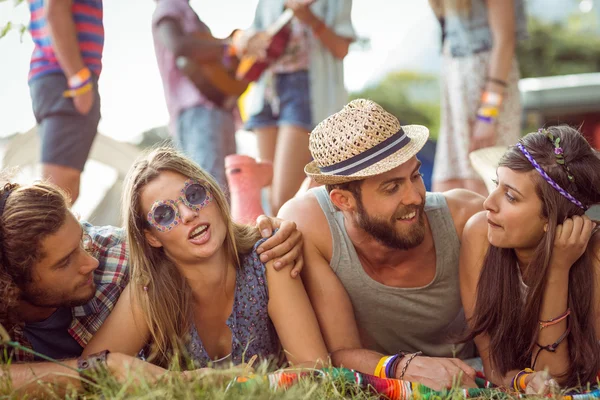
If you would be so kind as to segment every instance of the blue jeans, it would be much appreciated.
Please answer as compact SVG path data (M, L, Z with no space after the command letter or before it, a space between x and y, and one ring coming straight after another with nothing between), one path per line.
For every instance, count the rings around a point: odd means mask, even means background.
M203 106L197 106L182 111L179 115L177 122L176 143L183 152L216 179L226 194L228 192L225 173L224 160L227 155L236 154L235 130L234 119L232 113L216 107L210 108Z

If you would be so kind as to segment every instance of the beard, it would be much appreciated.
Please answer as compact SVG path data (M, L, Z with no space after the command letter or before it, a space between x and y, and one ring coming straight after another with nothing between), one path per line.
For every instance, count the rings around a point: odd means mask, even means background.
M382 244L389 248L395 249L406 250L412 249L422 243L425 237L425 226L424 205L405 208L395 213L389 221L382 218L375 217L368 215L362 203L362 198L357 199L357 212L356 221L358 226ZM416 210L418 217L416 223L411 224L407 232L400 233L397 231L396 222L398 217L409 213Z
M84 305L94 298L96 286L92 285L93 291L92 289L88 295L83 293L78 296L70 296L65 292L61 292L50 290L40 288L30 284L25 290L21 292L21 300L25 301L32 305L37 307L56 308L71 308Z

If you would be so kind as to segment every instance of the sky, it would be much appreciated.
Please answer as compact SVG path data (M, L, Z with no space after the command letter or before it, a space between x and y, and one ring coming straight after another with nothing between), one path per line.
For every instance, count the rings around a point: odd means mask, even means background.
M150 23L155 4L154 0L104 0L105 45L102 74L99 85L102 103L99 131L118 140L132 141L145 130L167 124L168 116L153 47ZM436 73L439 68L439 27L425 0L353 0L352 21L359 36L371 38L371 48L366 50L352 50L345 60L345 82L349 90L356 91L378 80L388 71L402 69L418 70ZM33 44L27 33L21 38L16 29L0 40L0 136L29 130L36 124L31 109L27 76ZM235 28L244 28L250 26L257 0L191 0L191 5L217 37L225 37ZM14 8L13 1L0 1L0 27L10 21L27 25L29 18L26 2Z

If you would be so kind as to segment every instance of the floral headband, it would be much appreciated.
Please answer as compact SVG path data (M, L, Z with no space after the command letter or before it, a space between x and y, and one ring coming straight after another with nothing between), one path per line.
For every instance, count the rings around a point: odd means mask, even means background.
M568 178L571 183L575 183L575 179L570 170L565 160L563 155L564 151L560 145L560 137L556 137L550 132L544 128L540 128L537 132L544 134L550 141L554 146L554 153L556 158L556 162L563 167L566 173Z
M543 178L555 189L562 195L574 204L584 210L588 210L588 207L582 203L555 182L541 167L523 145L520 141L516 146L524 155ZM539 129L538 132L543 134L550 140L554 147L554 155L555 153L557 163L564 168L568 178L571 183L575 183L575 179L566 163L563 155L564 151L560 145L560 138L555 136L546 129Z

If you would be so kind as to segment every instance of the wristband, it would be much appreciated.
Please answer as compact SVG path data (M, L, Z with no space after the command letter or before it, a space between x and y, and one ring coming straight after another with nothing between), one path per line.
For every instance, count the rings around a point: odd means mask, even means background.
M495 92L489 91L484 91L482 94L481 100L481 104L498 107L501 105L503 98L504 97L500 94Z
M490 124L494 123L495 119L492 117L486 117L481 115L477 115L477 120L480 121Z
M70 89L76 89L81 87L88 83L91 79L91 74L90 70L86 67L84 67L73 76L69 77L68 81L68 85Z
M383 368L385 361L390 357L388 356L383 356L379 361L376 367L373 375L377 377L380 377L382 368Z
M72 97L70 98L75 97L88 92L92 90L93 84L92 82L88 82L88 83L81 87L76 89L72 89L66 90L63 93L63 97L68 97L66 98Z
M499 109L496 107L486 106L482 106L484 107L480 107L476 115L480 115L484 117L490 117L494 118L498 117L499 113Z

